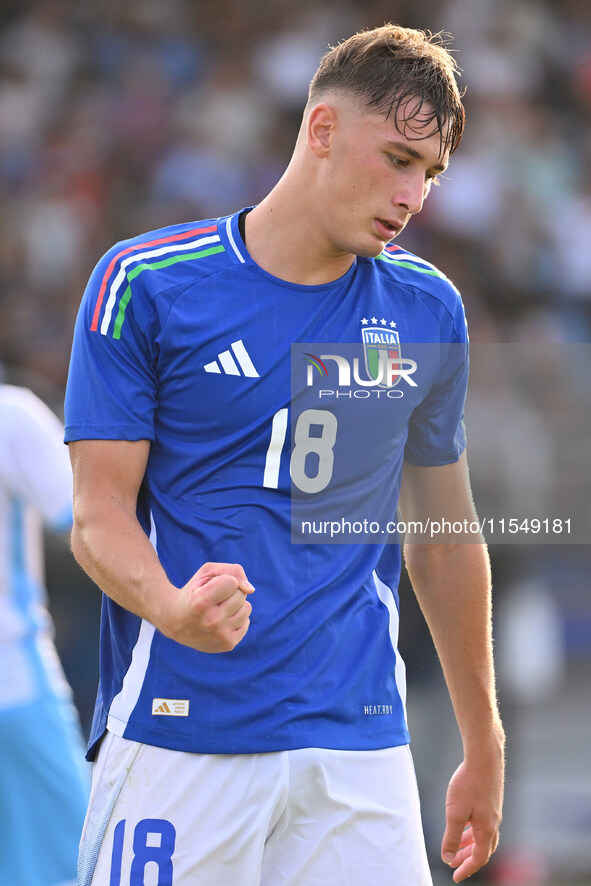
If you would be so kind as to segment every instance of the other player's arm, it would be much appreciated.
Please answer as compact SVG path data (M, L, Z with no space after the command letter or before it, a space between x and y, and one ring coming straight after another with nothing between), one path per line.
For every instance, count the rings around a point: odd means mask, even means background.
M441 663L463 742L464 759L450 780L446 803L446 828L442 845L442 859L455 868L453 880L458 882L473 874L486 863L497 846L503 795L504 735L497 706L492 648L490 564L486 547L479 535L470 543L447 539L442 544L416 537L405 540L405 559L410 579L433 638ZM476 520L470 487L466 459L464 454L457 463L438 467L421 467L405 463L400 501L401 514L405 522L448 519L451 523Z
M246 597L253 589L239 564L207 563L199 568L184 587L178 588L169 581L153 547L137 519L136 508L138 493L145 473L150 445L149 441L82 440L69 444L74 484L74 521L72 535L72 548L75 558L104 592L124 608L147 620L168 637L203 652L226 652L234 648L248 631L251 606Z

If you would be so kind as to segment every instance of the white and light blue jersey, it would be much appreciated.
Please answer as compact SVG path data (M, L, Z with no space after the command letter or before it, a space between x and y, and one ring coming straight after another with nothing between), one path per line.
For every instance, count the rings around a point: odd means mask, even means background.
M0 883L44 886L48 883L74 883L78 845L88 797L88 774L84 756L84 743L72 697L53 642L53 625L46 607L43 560L43 525L60 533L70 528L72 517L72 476L67 450L63 443L63 426L47 406L29 390L0 384L0 822Z
M63 429L58 419L44 403L28 389L1 384L0 389L0 711L36 700L49 689L69 694L53 644L53 626L46 607L46 593L44 585L43 524L59 532L70 528L72 516L72 478L67 450L63 443Z
M396 504L403 459L425 466L456 462L464 447L463 408L467 379L466 325L461 300L454 286L431 265L393 245L377 259L359 258L342 278L324 285L302 286L277 279L254 264L240 236L237 214L223 219L174 226L115 245L100 261L90 279L77 320L66 399L66 439L150 440L151 449L138 503L138 517L172 583L181 588L205 561L239 562L256 588L250 630L234 651L214 656L183 647L105 596L101 629L101 677L89 754L106 728L133 740L185 751L212 753L254 753L313 746L340 749L371 749L405 744L409 741L404 706L404 669L397 650L400 552L398 544L315 543L293 534L293 492L296 487L312 517L321 513L324 500L345 510L363 489L361 507L374 507L376 492L385 514ZM414 361L415 377L392 382L399 394L380 398L350 374L331 356L335 343L359 343L371 378L382 353L403 356L408 342L432 346L429 359ZM347 448L341 430L354 425L365 431ZM457 346L452 358L440 344Z

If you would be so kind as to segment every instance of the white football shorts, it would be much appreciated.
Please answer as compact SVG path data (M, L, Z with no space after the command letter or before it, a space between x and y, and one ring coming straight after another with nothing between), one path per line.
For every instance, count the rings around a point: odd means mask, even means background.
M181 752L140 744L108 733L102 741L94 768L91 797L80 848L79 886L344 886L432 886L420 818L419 800L413 763L408 746L372 751L342 751L313 748L255 755L204 755Z

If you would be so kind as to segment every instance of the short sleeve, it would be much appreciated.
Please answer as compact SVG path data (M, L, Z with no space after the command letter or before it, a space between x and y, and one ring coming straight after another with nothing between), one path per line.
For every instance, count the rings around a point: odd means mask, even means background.
M65 442L82 439L152 440L154 435L154 418L157 402L157 382L156 371L158 330L153 304L140 282L127 278L121 257L127 252L119 244L106 254L94 270L88 283L76 321L65 400ZM115 301L115 312L110 306ZM108 322L111 313L115 318Z
M437 369L434 382L428 394L411 415L404 459L419 466L437 466L457 462L466 446L466 433L464 421L464 410L469 370L469 345L464 310L458 293L453 310L442 323L442 342L424 347L436 348Z

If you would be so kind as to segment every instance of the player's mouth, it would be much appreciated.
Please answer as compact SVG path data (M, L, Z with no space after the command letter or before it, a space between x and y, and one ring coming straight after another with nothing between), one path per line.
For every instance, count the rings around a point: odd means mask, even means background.
M387 238L392 239L399 233L403 226L400 222L394 221L390 221L386 219L377 218L376 222L380 230L380 233Z

